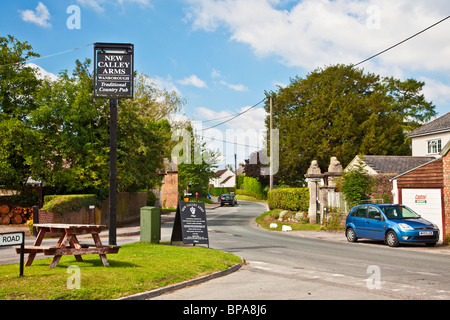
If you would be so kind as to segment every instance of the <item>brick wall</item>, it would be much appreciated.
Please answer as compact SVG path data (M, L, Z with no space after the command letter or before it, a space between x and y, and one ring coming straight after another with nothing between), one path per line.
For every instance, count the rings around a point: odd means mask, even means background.
M371 196L371 199L382 199L388 202L385 203L392 203L393 201L393 196L392 192L393 186L393 182L389 180L397 175L398 174L393 174L390 173L386 174L380 174L373 177L377 180L373 188Z
M178 204L179 197L178 190L178 172L168 172L164 178L164 182L161 188L161 200L160 198L162 208L176 208Z
M109 225L109 197L103 201L102 208L89 209L88 207L83 208L79 211L60 214L39 210L39 223L85 224L98 224ZM136 192L134 193L122 192L117 193L116 220L117 225L120 225L140 220L140 208L146 206L147 200L147 192Z
M100 209L96 208L97 209L91 209L87 208L83 208L79 211L74 212L70 212L62 214L50 212L43 210L39 210L39 224L47 223L70 224L100 224Z

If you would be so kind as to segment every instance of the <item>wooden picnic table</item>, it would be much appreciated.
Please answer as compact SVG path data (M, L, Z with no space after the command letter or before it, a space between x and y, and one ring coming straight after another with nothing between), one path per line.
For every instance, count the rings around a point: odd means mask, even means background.
M74 255L77 261L82 261L82 255L93 254L99 254L101 261L104 266L109 266L106 254L114 254L118 253L120 246L103 246L99 234L107 226L101 225L75 224L35 224L38 233L34 245L24 247L24 252L29 254L25 265L30 267L37 253L42 253L45 255L53 255L54 257L49 267L53 268L57 266L60 260L63 255ZM45 247L41 246L42 241L47 233L59 234L60 236L56 246L50 247ZM83 235L85 234L91 234L94 241L94 245L80 244L76 235ZM20 247L16 247L16 252L20 254Z

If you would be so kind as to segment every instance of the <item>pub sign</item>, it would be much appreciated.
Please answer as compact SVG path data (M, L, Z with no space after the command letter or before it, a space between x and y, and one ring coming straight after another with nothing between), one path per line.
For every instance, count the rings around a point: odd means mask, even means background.
M134 90L133 86L134 76L134 44L109 43L94 43L94 98L133 98Z

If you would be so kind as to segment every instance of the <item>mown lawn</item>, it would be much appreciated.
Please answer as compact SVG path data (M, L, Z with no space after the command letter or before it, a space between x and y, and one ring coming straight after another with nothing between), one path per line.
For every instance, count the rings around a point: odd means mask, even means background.
M24 276L19 278L19 264L14 264L0 266L0 300L20 299L25 300L84 300L113 299L150 290L206 275L215 272L226 269L241 262L241 258L229 253L203 247L187 247L141 243L135 243L122 246L118 254L107 255L110 266L105 268L101 263L98 255L83 256L83 262L77 262L73 256L63 256L57 267L53 269L48 268L52 258L34 260L33 265L24 269ZM70 266L79 266L80 289L70 289L75 273L70 272Z

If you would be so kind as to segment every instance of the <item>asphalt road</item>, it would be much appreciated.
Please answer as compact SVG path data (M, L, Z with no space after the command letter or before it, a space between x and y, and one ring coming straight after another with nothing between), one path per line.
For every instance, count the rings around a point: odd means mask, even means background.
M372 244L328 241L295 237L285 233L265 231L255 225L254 218L266 210L264 206L257 203L240 201L237 207L222 207L208 212L208 228L211 248L223 250L245 258L247 264L233 274L201 284L157 297L151 300L216 300L237 300L342 299L374 300L379 299L450 299L450 256L443 254L432 254L425 250L417 251ZM171 224L163 225L163 237L170 236Z
M266 207L259 203L239 201L239 205L234 207L220 207L207 212L210 247L233 253L244 258L247 263L239 271L223 277L157 297L151 300L309 300L341 299L350 300L407 299L446 300L450 299L450 255L431 253L433 248L424 248L418 251L407 248L391 248L382 244L364 243L349 243L345 241L329 241L293 236L287 233L266 231L256 226L254 218L266 211ZM1 247L0 252L0 264L18 263L18 256L11 247ZM173 224L167 222L161 226L162 240L170 240ZM117 237L118 245L139 241L139 235ZM33 238L29 237L26 244L33 244ZM43 240L48 241L54 244L55 239Z

